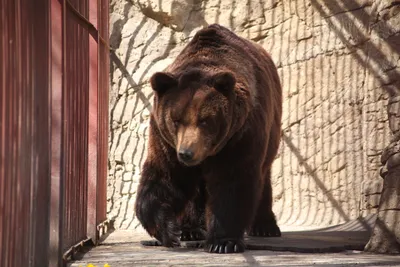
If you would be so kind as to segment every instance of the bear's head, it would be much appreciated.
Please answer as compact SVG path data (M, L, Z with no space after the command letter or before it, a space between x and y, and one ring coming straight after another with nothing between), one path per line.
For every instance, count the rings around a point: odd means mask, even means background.
M230 71L206 72L202 70L190 70L178 76L167 72L157 72L150 79L151 85L155 93L153 114L160 133L163 139L176 150L178 160L186 166L194 166L199 164L204 161L207 157L212 156L219 152L231 137L231 133L244 121L236 115L241 101L237 101L238 95L235 88L239 86L234 74ZM247 112L246 108L242 111Z

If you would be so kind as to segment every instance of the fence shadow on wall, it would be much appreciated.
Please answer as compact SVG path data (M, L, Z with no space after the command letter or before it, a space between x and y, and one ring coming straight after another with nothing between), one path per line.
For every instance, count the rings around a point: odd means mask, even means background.
M143 163L146 152L145 144L147 140L147 125L149 112L152 108L151 101L153 94L148 85L147 79L154 64L170 57L170 51L178 45L173 31L168 32L168 36L162 51L152 60L146 62L146 54L154 48L150 47L155 44L165 25L158 23L154 23L154 18L144 16L139 10L140 16L139 22L135 22L136 26L127 38L121 34L123 27L128 20L128 15L132 8L145 10L147 8L137 3L125 2L123 18L113 22L110 42L114 49L121 45L121 39L126 38L123 56L112 54L111 56L116 63L111 66L111 81L116 81L114 93L111 98L110 123L111 127L110 136L110 150L112 158L109 162L110 176L115 178L109 179L112 184L109 188L109 211L116 211L112 215L117 221L116 226L124 228L137 227L137 225L133 225L133 207L135 192L138 180L138 170ZM135 42L139 34L149 34L144 42L139 45ZM116 69L123 73L116 80L113 75ZM191 27L189 22L181 32L187 32ZM138 77L132 78L139 68L141 73ZM127 175L131 178L124 179Z
M400 51L398 40L399 32L394 32L392 27L384 21L375 22L371 14L375 12L374 7L367 14L366 7L352 6L349 1L333 2L326 6L321 5L321 1L311 1L312 8L326 21L330 31L334 34L334 43L338 40L345 45L345 49L349 50L350 57L341 63L339 57L334 57L328 66L333 69L332 75L323 77L328 80L328 86L330 79L334 80L333 88L329 88L329 95L353 107L359 105L356 109L348 110L344 106L338 115L351 118L349 125L348 119L344 119L345 124L338 126L335 131L342 130L344 135L329 135L328 146L321 145L322 152L321 156L340 154L342 151L335 150L335 146L345 143L343 156L344 164L336 167L344 171L345 180L343 192L349 194L356 192L365 193L356 188L360 183L365 182L365 177L380 179L379 175L370 172L377 172L380 165L379 161L382 150L388 143L387 137L390 133L387 127L387 116L386 112L387 96L399 95L397 84L399 76L397 62L393 60L393 53L399 55ZM306 141L304 147L296 147L292 138L284 132L283 140L297 160L318 187L319 191L324 193L329 202L341 220L349 221L349 212L343 209L343 203L335 194L334 187L324 174L328 174L332 169L326 169L322 176L317 176L318 158L307 159L307 148L313 144ZM341 85L342 80L338 80L338 77L345 77L346 70L352 72L358 68L363 69L363 75L351 77L350 90L349 94L342 95L336 91ZM360 134L364 137L361 145L361 150L355 153L348 141L356 142ZM367 157L362 169L358 170L356 165L348 168L349 163L363 157ZM329 98L327 109L322 111L330 113L328 118L335 118L333 113L335 102ZM307 120L300 120L300 124L304 124L305 132L315 134L316 128L307 129ZM310 83L313 93L319 89L315 84L315 80L311 79ZM368 115L376 112L375 119L384 121L370 121ZM350 124L357 123L357 117L361 120L356 128ZM324 69L324 57L318 62ZM340 14L340 18L334 19L333 14ZM359 107L362 118L356 114ZM375 127L383 128L379 134ZM381 146L368 147L370 143ZM372 95L373 100L368 103L368 98ZM373 78L374 82L372 86L368 84ZM317 66L313 64L311 69L316 70ZM317 143L317 139L312 139L312 143ZM298 29L298 27L290 27L290 29ZM361 179L356 184L355 179ZM297 105L295 110L300 110ZM300 196L300 201L305 198ZM325 211L321 217L325 217ZM310 217L316 219L315 215Z
M175 57L183 46L183 42L193 35L193 30L212 23L220 23L236 31L240 35L261 43L271 54L279 69L284 90L284 109L282 145L274 169L275 210L281 224L292 225L319 225L334 224L356 218L362 213L362 184L368 179L378 179L379 155L388 142L387 116L385 108L387 95L395 93L393 81L400 76L388 53L381 48L385 46L399 54L398 44L395 39L382 34L392 31L383 21L376 30L371 6L365 6L349 1L332 1L328 5L320 1L276 1L265 3L258 3L248 0L244 7L242 2L233 0L229 3L206 1L195 3L183 29L173 30L152 13L140 11L142 7L135 1L126 3L121 18L112 23L111 43L120 59L119 63L111 66L113 92L110 117L109 208L110 215L116 219L116 228L136 228L138 223L134 221L133 206L140 169L146 154L147 126L152 94L146 81L158 64L162 64ZM172 9L162 11L173 15Z

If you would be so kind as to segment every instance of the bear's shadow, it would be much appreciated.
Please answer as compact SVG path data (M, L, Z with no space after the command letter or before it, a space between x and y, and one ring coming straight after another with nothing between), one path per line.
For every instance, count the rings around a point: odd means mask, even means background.
M245 241L246 249L251 250L285 251L307 253L318 253L339 252L347 250L358 250L362 251L367 243L370 237L372 227L375 221L376 216L372 215L365 218L362 218L338 225L315 230L283 232L281 237L253 237L245 236ZM192 249L197 249L204 248L204 241L181 241L181 248ZM141 245L148 247L157 246L161 246L160 242L156 240L142 240Z

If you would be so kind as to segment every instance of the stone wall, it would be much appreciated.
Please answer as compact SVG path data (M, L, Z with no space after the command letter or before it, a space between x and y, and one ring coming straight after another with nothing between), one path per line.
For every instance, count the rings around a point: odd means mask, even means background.
M400 58L399 54L400 24L399 7L394 1L384 0L325 1L319 0L268 0L264 1L206 0L111 0L110 34L111 44L120 60L120 68L115 63L111 67L111 83L108 200L109 217L115 219L116 228L132 229L138 226L133 210L136 189L142 164L145 158L152 93L147 80L156 71L162 70L170 63L199 29L211 23L219 23L233 30L239 35L257 41L271 54L278 67L284 90L283 136L280 151L273 169L274 209L281 225L320 226L335 224L376 212L382 182L379 173L381 151L389 142L386 108L388 92L399 87Z

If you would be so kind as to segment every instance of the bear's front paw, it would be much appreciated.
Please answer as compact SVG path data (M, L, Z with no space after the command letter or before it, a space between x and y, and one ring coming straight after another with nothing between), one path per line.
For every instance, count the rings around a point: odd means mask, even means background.
M279 237L281 236L281 232L280 229L276 223L272 223L265 222L263 223L255 223L250 229L248 233L249 236L260 237Z
M218 239L213 242L209 242L209 243L207 248L209 253L241 253L245 251L245 245L243 239L232 239L227 238L223 239Z
M204 229L199 228L191 229L183 228L182 230L181 241L194 241L203 240L205 239L205 235L206 233Z
M171 220L170 221L166 221L156 232L154 236L155 238L161 242L163 246L168 247L176 247L180 246L180 239L182 232L179 227L178 227L176 222L175 222Z

